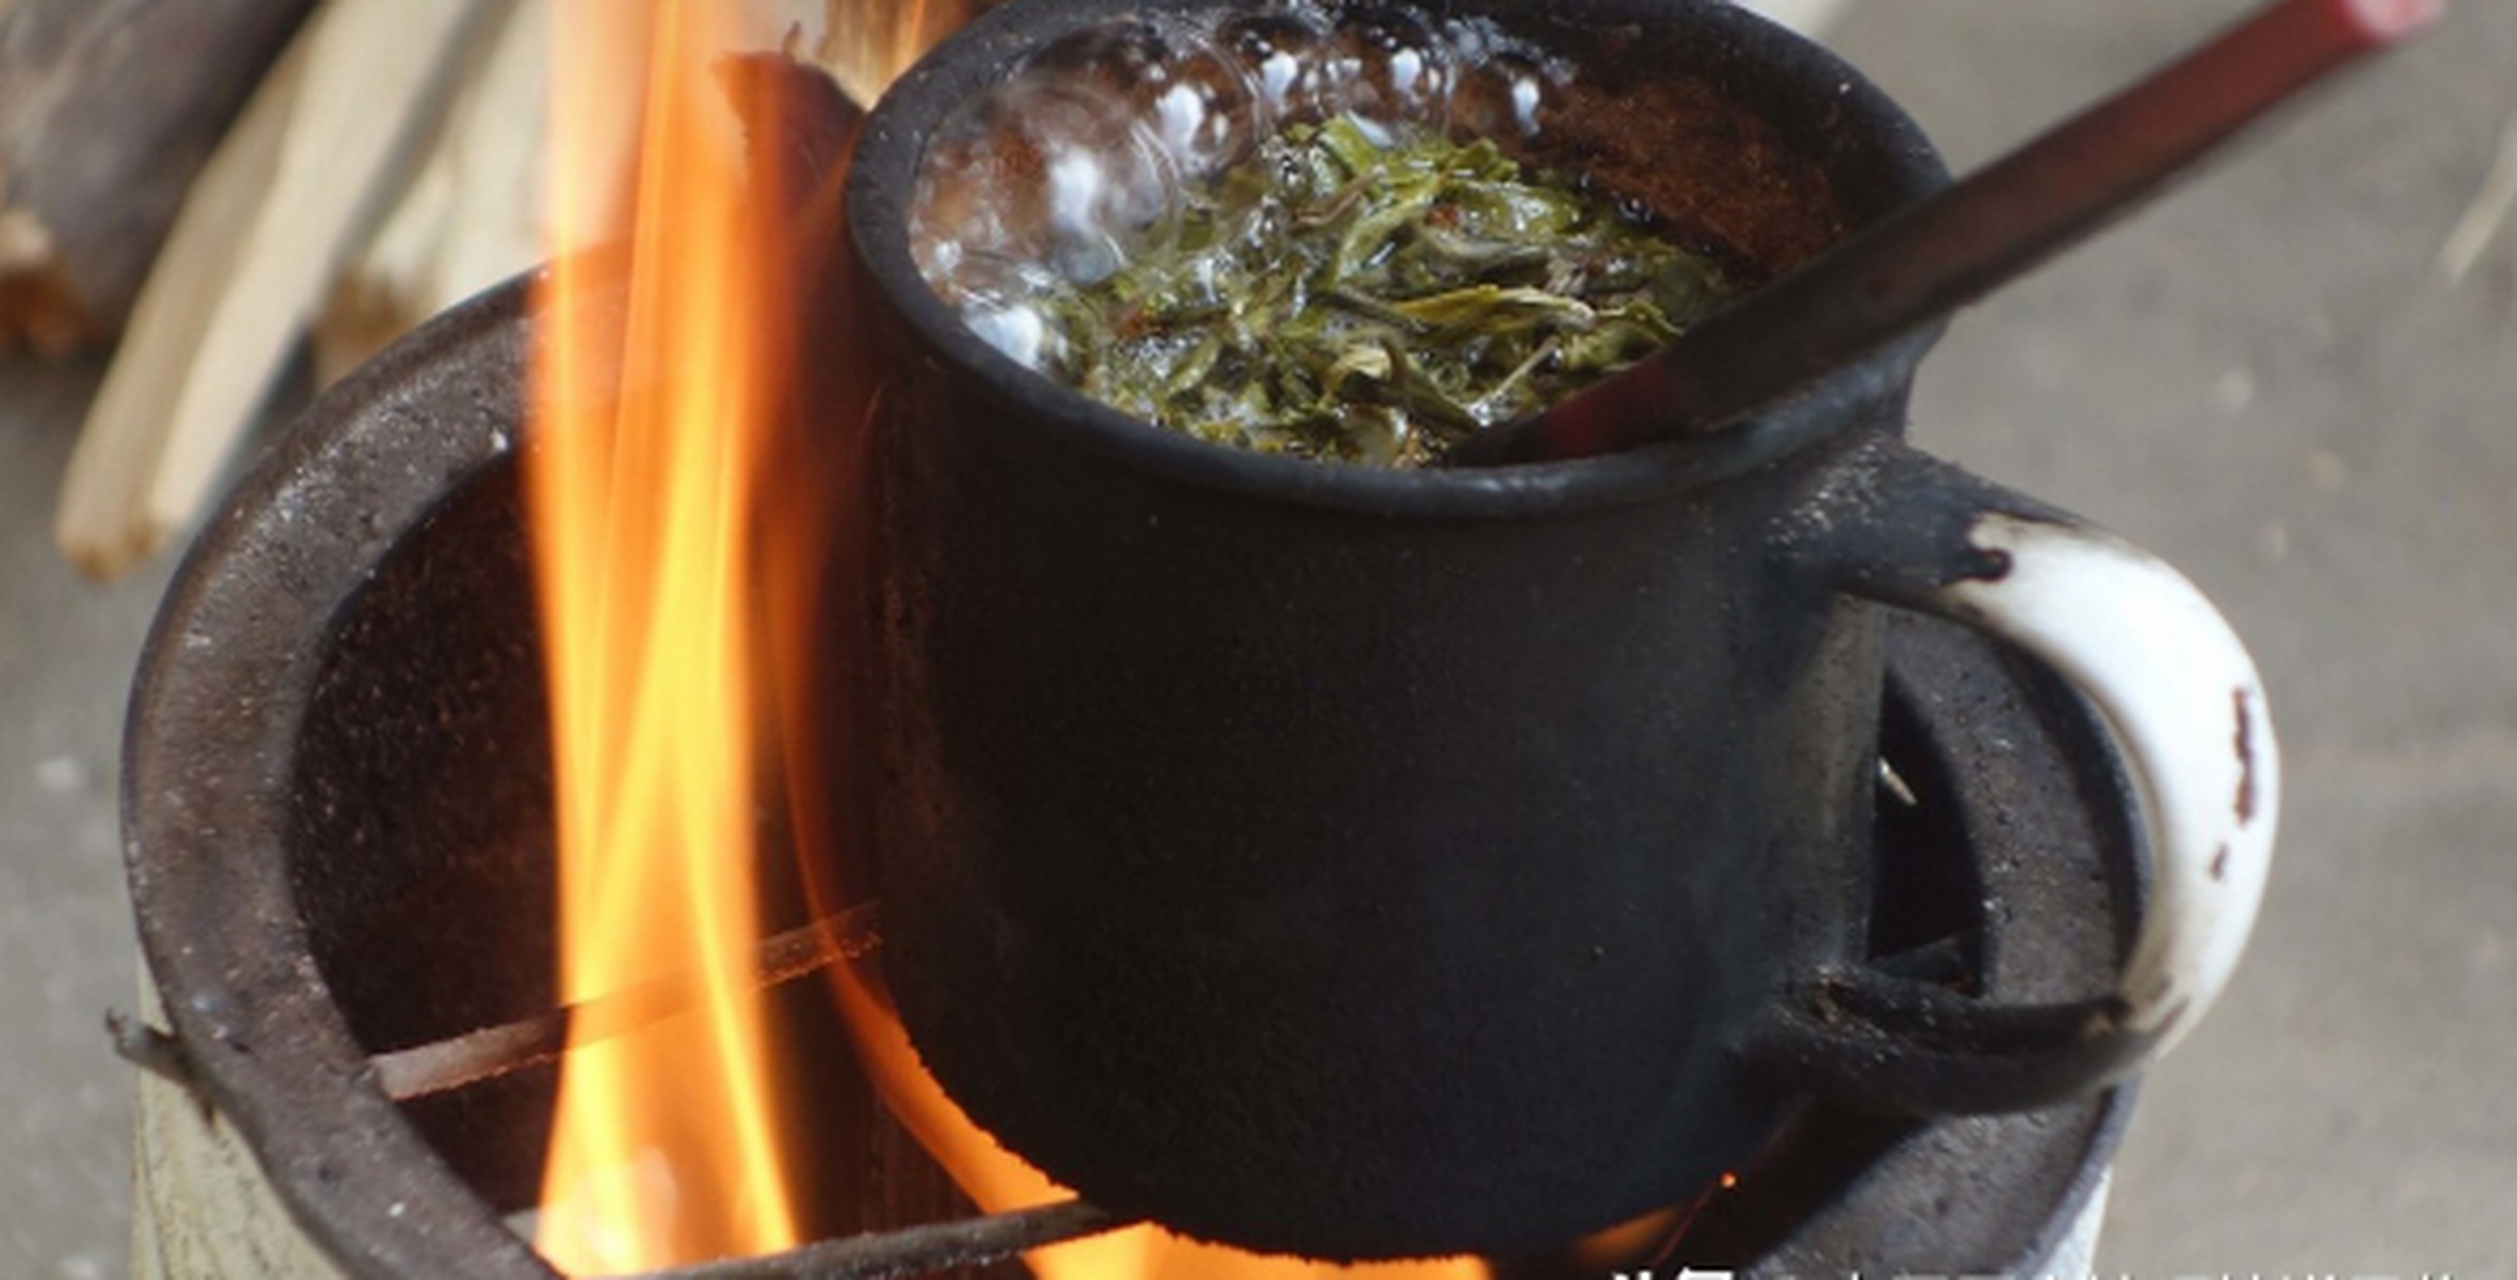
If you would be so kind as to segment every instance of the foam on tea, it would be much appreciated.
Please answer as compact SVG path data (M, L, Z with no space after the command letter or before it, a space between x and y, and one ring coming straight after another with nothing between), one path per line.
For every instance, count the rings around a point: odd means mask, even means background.
M1598 123L1619 108L1671 114L1664 103L1585 83L1572 60L1491 24L1376 7L1253 9L1219 19L1156 15L1115 23L1054 45L949 123L928 146L912 206L912 248L928 281L983 338L1016 360L1135 416L1225 444L1360 463L1420 464L1463 435L1523 415L1648 353L1761 274L1763 264L1705 218L1678 216L1648 192L1549 163L1551 146L1615 170L1620 146Z

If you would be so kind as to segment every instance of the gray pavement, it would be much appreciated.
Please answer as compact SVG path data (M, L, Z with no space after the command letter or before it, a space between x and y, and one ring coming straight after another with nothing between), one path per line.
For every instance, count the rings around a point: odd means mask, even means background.
M161 564L107 590L83 580L53 552L49 534L53 491L99 371L91 364L55 368L0 362L0 1276L47 1280L98 1280L123 1273L132 1081L107 1050L100 1018L105 1007L133 1008L138 954L121 886L115 792L123 701L145 629L167 575Z
M2459 285L2445 283L2432 259L2485 180L2502 126L2517 112L2517 5L2466 0L2439 38L2352 83L2165 203L1961 319L1922 379L1914 435L1927 446L2119 529L2183 566L2233 617L2266 668L2291 779L2278 867L2254 950L2220 1010L2152 1079L2119 1173L2100 1267L2156 1280L2188 1273L2517 1276L2517 1096L2506 1087L2517 1053L2517 512L2517 227L2502 233ZM122 697L165 566L108 589L81 583L48 549L50 498L96 370L0 364L0 1029L0 1276L80 1278L121 1273L128 1079L104 1050L99 1011L129 1002L134 960L116 856L112 799ZM2240 11L2232 0L1872 0L1853 9L1836 42L1908 104L1961 168L1980 161Z

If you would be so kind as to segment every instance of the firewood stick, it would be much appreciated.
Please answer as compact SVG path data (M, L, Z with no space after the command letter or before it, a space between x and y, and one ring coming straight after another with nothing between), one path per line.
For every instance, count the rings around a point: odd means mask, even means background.
M348 255L315 328L318 381L329 384L430 316L548 257L546 199L549 68L553 20L550 0L521 0L490 22L463 59L452 98L387 212ZM632 119L625 115L607 158L588 160L586 172L612 172L624 182L631 167Z
M134 310L131 326L98 394L65 481L56 522L56 542L75 565L108 578L150 553L194 520L359 226L362 213L438 97L448 58L484 7L481 0L331 0L311 19L264 82L197 182Z
M235 114L314 4L305 0L0 0L0 353L20 344L59 353L119 331L188 188Z
M811 58L830 74L854 103L870 108L892 81L936 43L1003 0L930 0L916 4L894 3L890 0L824 0L822 31Z
M70 276L47 224L25 209L0 208L0 356L22 345L50 358L66 357L87 343L101 328ZM6 172L0 172L0 186L6 186Z
M1133 1225L1142 1219L1119 1216L1082 1200L1067 1200L1038 1207L812 1243L787 1252L760 1257L728 1259L646 1273L638 1280L874 1280L979 1265L1016 1254Z
M454 97L386 214L348 257L315 330L318 381L330 383L439 310L572 247L554 245L547 209L548 77L553 20L550 0L522 0L463 57ZM937 0L930 5L857 11L839 2L824 20L835 25L816 48L817 55L861 46L867 31L915 26L914 53L958 23L971 0ZM794 27L805 0L741 0L728 47L736 51L776 48ZM635 115L623 112L613 134L598 141L591 156L571 157L574 172L607 175L615 205L624 200L634 167Z

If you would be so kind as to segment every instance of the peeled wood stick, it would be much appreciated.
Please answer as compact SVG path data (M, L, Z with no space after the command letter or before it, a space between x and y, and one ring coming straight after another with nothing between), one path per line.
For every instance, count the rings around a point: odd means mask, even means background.
M439 95L441 71L488 0L333 0L312 17L263 83L198 180L135 307L129 330L98 394L65 480L56 521L56 540L69 559L91 574L110 577L153 551L196 518L235 445L252 421L376 192Z
M383 212L347 254L315 329L318 382L328 385L425 319L489 286L529 269L552 252L546 238L547 106L553 18L551 0L516 0L485 16L479 36L459 55L452 94ZM587 163L586 173L604 167L625 177L630 167L631 121L624 115L615 158Z
M2280 0L2171 65L1930 198L1864 231L1805 267L1705 320L1656 355L1589 387L1539 415L1474 435L1446 455L1448 465L1485 466L1585 456L1716 431L2039 265L2138 203L2252 122L2335 70L2424 30L2443 14L2443 0Z

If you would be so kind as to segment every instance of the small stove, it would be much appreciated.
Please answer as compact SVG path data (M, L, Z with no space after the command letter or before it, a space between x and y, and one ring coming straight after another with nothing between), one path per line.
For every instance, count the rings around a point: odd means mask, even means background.
M124 799L130 881L149 970L142 1023L123 1028L124 1050L149 1068L138 1135L138 1275L549 1276L510 1223L536 1196L556 1079L548 733L513 454L520 431L526 288L518 282L441 318L325 397L246 482L198 543L168 597L143 666L130 721ZM2006 1001L2064 1000L2104 988L2135 932L2144 874L2129 789L2088 710L2041 671L1945 625L1891 620L1872 942L1880 962ZM1911 1122L1811 1108L1734 1185L1693 1198L1621 1260L1568 1252L1494 1263L1511 1279L1689 1267L1767 1276L2084 1270L2133 1091L2122 1088L2081 1103L2013 1116ZM874 1099L820 983L786 982L776 1001L800 1071L812 1072L808 1202L820 1243L788 1257L666 1273L693 1276L863 1276L993 1266L1013 1247L1101 1224L1089 1206L981 1220ZM828 961L804 932L764 947L765 978L789 978ZM857 919L858 942L879 965L878 931Z

